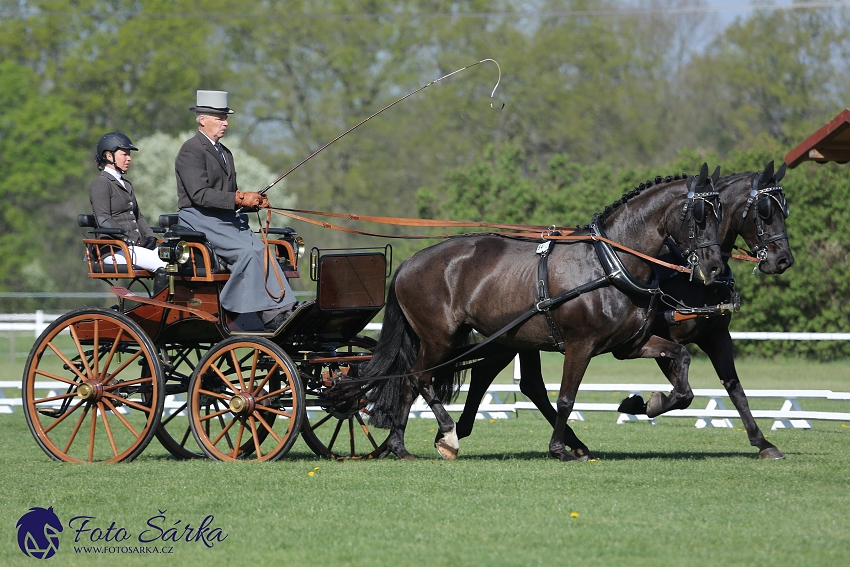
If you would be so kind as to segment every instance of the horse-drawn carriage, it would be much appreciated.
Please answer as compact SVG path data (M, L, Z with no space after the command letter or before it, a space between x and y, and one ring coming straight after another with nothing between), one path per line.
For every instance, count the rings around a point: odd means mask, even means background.
M176 215L161 215L159 254L166 263L167 281L134 266L115 262L116 253L131 257L124 242L115 238L119 229L98 228L92 215L79 215L79 226L91 228L92 238L84 239L89 277L110 282L119 302L110 309L84 308L69 312L52 323L38 338L27 360L23 380L23 405L29 427L41 448L54 459L64 461L128 461L138 456L155 436L175 458L207 457L217 460L276 460L288 452L300 434L315 454L335 458L369 458L383 451L383 444L373 436L361 414L362 404L331 408L323 394L336 378L368 359L376 341L359 333L384 305L386 279L391 271L391 248L310 251L310 278L317 283L315 300L300 303L282 326L273 332L256 331L222 309L217 296L230 275L207 243L204 234L178 225ZM266 248L288 278L299 277L297 264L304 251L303 241L291 228L270 229Z

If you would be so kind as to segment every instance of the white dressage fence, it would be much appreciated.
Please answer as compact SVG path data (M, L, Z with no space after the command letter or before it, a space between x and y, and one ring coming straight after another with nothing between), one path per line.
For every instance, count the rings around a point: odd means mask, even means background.
M812 428L811 420L850 421L850 413L818 411L808 411L801 408L799 399L816 399L838 401L850 401L850 393L838 392L827 390L750 390L746 393L749 399L768 398L776 399L783 404L778 410L752 410L753 417L773 419L772 430L784 428ZM707 398L705 408L692 408L668 412L664 417L697 418L695 427L733 427L731 418L738 418L737 410L726 409L725 402L729 400L724 389L694 389L696 399ZM514 384L495 384L488 389L476 415L476 419L506 419L514 417L521 410L538 409L520 393L519 386ZM670 384L581 384L579 392L618 392L625 395L650 393L655 391L669 392ZM645 420L655 424L656 419L617 412L618 403L599 403L577 402L569 419L581 421L586 420L582 412L599 411L617 413L617 424L637 420ZM14 408L23 405L20 395L21 381L0 381L0 413L14 413ZM416 400L409 416L416 418L434 418L433 413L421 397ZM181 396L167 396L165 408L169 414L182 409L184 402ZM63 393L56 390L56 382L36 382L35 387L47 396L53 396ZM447 404L446 409L451 412L461 412L464 404ZM558 392L559 384L547 384L546 388L551 392ZM320 413L321 408L306 408ZM465 384L461 391L469 391ZM512 402L508 401L509 396L514 398Z
M768 398L776 399L781 408L773 410L751 410L754 417L774 420L771 429L790 428L810 428L813 420L850 421L850 413L803 410L799 400L813 400L850 401L850 393L827 390L747 390L747 398L752 399ZM696 418L695 426L699 428L714 427L733 427L731 420L739 417L736 409L727 409L726 404L732 405L724 389L694 389L695 400L691 408L667 412L664 417ZM476 415L477 419L504 419L514 417L520 410L537 410L519 391L519 363L514 361L514 384L495 384L488 389ZM10 359L14 362L14 332L33 331L36 338L58 315L37 311L31 314L0 314L0 331L10 332ZM850 333L796 333L732 332L732 339L765 340L850 340ZM670 384L582 384L578 392L618 392L624 395L640 394L645 397L652 392L669 392ZM656 423L655 419L617 412L618 403L576 402L570 420L585 420L583 412L598 411L618 413L617 424L638 420ZM0 413L13 413L15 407L22 404L20 393L21 381L0 381ZM433 418L433 413L420 396L411 410L411 417ZM166 401L166 410L176 411L184 403L179 397L169 396ZM461 412L464 404L450 404L445 407L450 412ZM366 326L366 331L380 331L381 323L371 323ZM36 383L37 387L47 389L55 387L55 382ZM545 384L548 391L558 393L559 384ZM701 399L706 400L704 408L695 408ZM469 391L465 384L461 391Z

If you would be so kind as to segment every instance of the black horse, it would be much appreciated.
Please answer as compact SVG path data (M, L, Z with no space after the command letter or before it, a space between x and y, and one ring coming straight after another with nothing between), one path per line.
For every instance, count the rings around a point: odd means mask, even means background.
M766 274L780 274L792 266L794 261L789 244L785 224L789 209L780 184L785 172L784 163L774 175L774 165L771 161L762 172L737 174L720 179L717 188L725 214L720 226L721 249L726 259L730 256L738 236L742 236L758 261L757 268ZM697 344L709 357L721 381L738 411L746 429L751 444L759 449L758 458L779 459L784 457L783 453L766 440L750 412L746 395L741 385L735 368L732 342L729 328L731 314L727 308L724 313L715 312L712 316L673 321L672 311L657 314L652 330L654 334L682 344ZM724 273L714 285L708 287L691 282L679 273L660 267L661 287L664 292L691 306L696 306L695 314L710 312L712 306L734 303L736 299L731 269L727 263ZM457 424L458 437L463 438L471 433L479 404L496 375L513 360L517 352L506 350L475 363L472 367L469 390L464 410ZM520 351L519 355L521 368L520 391L534 402L546 419L554 426L557 415L549 400L542 376L538 351ZM644 401L636 397L625 401L621 409L629 413L645 413ZM672 246L665 246L659 258L668 262L681 262L681 253ZM451 379L450 373L443 372L434 380L438 392L443 392ZM669 361L658 357L658 363L665 375L669 375Z
M455 424L436 395L431 383L434 367L450 359L472 330L494 338L500 345L517 350L559 350L566 353L553 436L549 445L550 454L564 461L589 458L590 452L567 424L583 374L592 357L609 351L619 358L664 358L672 362L665 367L674 386L670 395L654 394L647 411L653 415L688 406L694 396L686 380L690 358L683 346L650 332L660 293L652 264L633 253L615 251L610 242L625 244L641 255L658 256L668 238L687 249L695 277L708 286L722 273L723 264L718 245L718 218L722 210L713 185L720 172L709 178L704 164L699 177L658 179L625 195L571 236L582 239L546 243L486 235L453 238L418 252L400 266L390 286L381 336L370 363L363 370L359 381L335 387L338 401L353 401L368 390L372 425L391 429L386 448L402 459L413 458L404 446L404 433L410 408L418 391L431 406L440 425L437 446L444 458L455 458L458 448Z

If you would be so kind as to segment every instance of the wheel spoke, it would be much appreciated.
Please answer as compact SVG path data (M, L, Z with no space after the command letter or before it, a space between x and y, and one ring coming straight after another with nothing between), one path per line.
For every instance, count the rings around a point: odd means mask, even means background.
M328 445L327 448L332 451L335 442L342 425L343 421L342 420L338 420L334 432Z
M99 377L98 365L99 359L99 318L94 320L93 357L92 363L93 365L92 372L93 370L92 377Z
M53 374L49 372L39 369L35 369L33 374L44 376L55 380L63 383L75 386L79 386L81 382L68 379L58 375ZM84 376L78 374L78 377L84 382L86 378Z
M75 392L71 393L68 393L40 399L37 399L32 402L35 404L39 404L54 401L61 399L65 399L74 397L78 394Z
M214 392L207 390L199 390L199 394L204 395L223 400L228 400L233 396L227 396L227 395Z
M54 422L43 430L45 434L49 433L52 429L61 423L65 419L76 411L79 407L85 403L85 400L80 400L77 404L73 406L70 410L63 413L60 417L56 418Z
M147 414L151 412L151 408L137 402L111 394L113 393L104 392L104 398L109 398L117 401L121 403L143 412Z
M220 440L221 440L222 436L226 435L228 431L238 419L235 416L210 443L214 446L217 445Z
M241 365L237 358L235 349L230 351L233 367L240 385L242 391L246 391L245 382L241 370Z
M103 377L104 384L111 382L115 377L127 367L136 359L141 355L143 351L139 350L134 353L130 358L124 362L112 373L107 375L107 370L108 369L104 368L104 379Z
M226 385L232 392L236 393L240 391L236 389L230 381L226 378L224 374L219 368L215 366L211 366L212 369ZM240 379L241 382L241 376Z
M243 434L245 428L243 420L239 420L239 428L237 434L237 441L235 447L230 441L228 437L228 441L230 444L231 451L228 455L235 460L239 455L239 451L241 447L241 442ZM234 421L238 420L234 417Z
M79 371L79 369L56 347L50 342L47 346L51 348L54 352L73 373L77 375L81 382L87 381L87 377ZM61 381L73 384L76 383L60 377L49 375Z
M230 408L224 408L226 409L212 413L208 413L203 416L198 418L200 421L204 422L231 412Z
M311 427L314 431L333 417L333 414L328 413L325 417L324 417L311 426Z
M111 392L116 389L123 388L139 384L149 383L153 383L153 379L150 377L143 377L135 379L121 382L112 383L108 385L104 385L104 392Z
M101 416L107 435L109 441L115 457L118 457L119 454L117 448L108 420L106 413L107 412L100 408Z
M281 442L280 437L276 434L272 427L265 421L259 413L255 412L254 416L274 438L278 444Z
M370 431L364 422L359 412L354 414L357 420L368 439L372 445L373 449L377 449L378 445L374 439Z
M287 385L287 386L275 391L266 394L261 396L256 396L255 401L259 402L268 398L282 394L284 394L291 391L291 386Z
M253 416L249 416L248 419L250 425L251 433L255 448L256 456L257 454L258 459L262 459L263 455L261 450L259 436L257 431L255 422Z
M138 438L139 434L117 409L107 398L102 398L102 402L107 405L112 412L125 426L134 436Z
M90 366L77 334L76 330L75 325L70 325L69 330L77 349L81 360L84 365L87 376L96 376L96 374L93 374ZM94 354L94 358L98 357L96 351Z
M106 359L103 363L101 370L102 375L97 377L103 381L105 377L106 371L109 367L114 356L116 352L124 333L124 329L120 328L119 327L119 331L110 348L110 350Z
M186 402L176 410L169 415L166 419L160 421L160 424L164 427L172 420L187 408L188 402Z
M89 408L90 407L86 406L83 412L78 419L65 447L63 452L67 453L86 417L88 413ZM75 408L79 407L83 402L82 400ZM51 428L57 424L55 422L51 427Z
M93 461L93 456L95 443L96 431L97 418L98 410L99 409L97 405L93 405L93 411L91 421L89 444L88 455L88 461L91 462Z
M292 418L292 413L287 412L273 408L271 408L266 406L262 406L257 409L263 411L268 411L288 418Z

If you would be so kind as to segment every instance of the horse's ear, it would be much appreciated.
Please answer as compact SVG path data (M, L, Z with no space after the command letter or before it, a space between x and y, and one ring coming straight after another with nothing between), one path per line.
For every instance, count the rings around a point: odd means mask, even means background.
M767 165L764 170L761 177L761 184L763 185L769 182L773 178L774 174L774 162L772 159Z
M706 162L704 162L700 169L699 175L699 179L697 185L697 186L701 186L705 184L705 183L708 178L708 166Z
M786 172L786 163L785 165L784 161L777 171L774 176L775 182L778 184L784 176Z
M711 177L712 185L716 185L718 181L719 180L721 167L717 166L713 173Z

